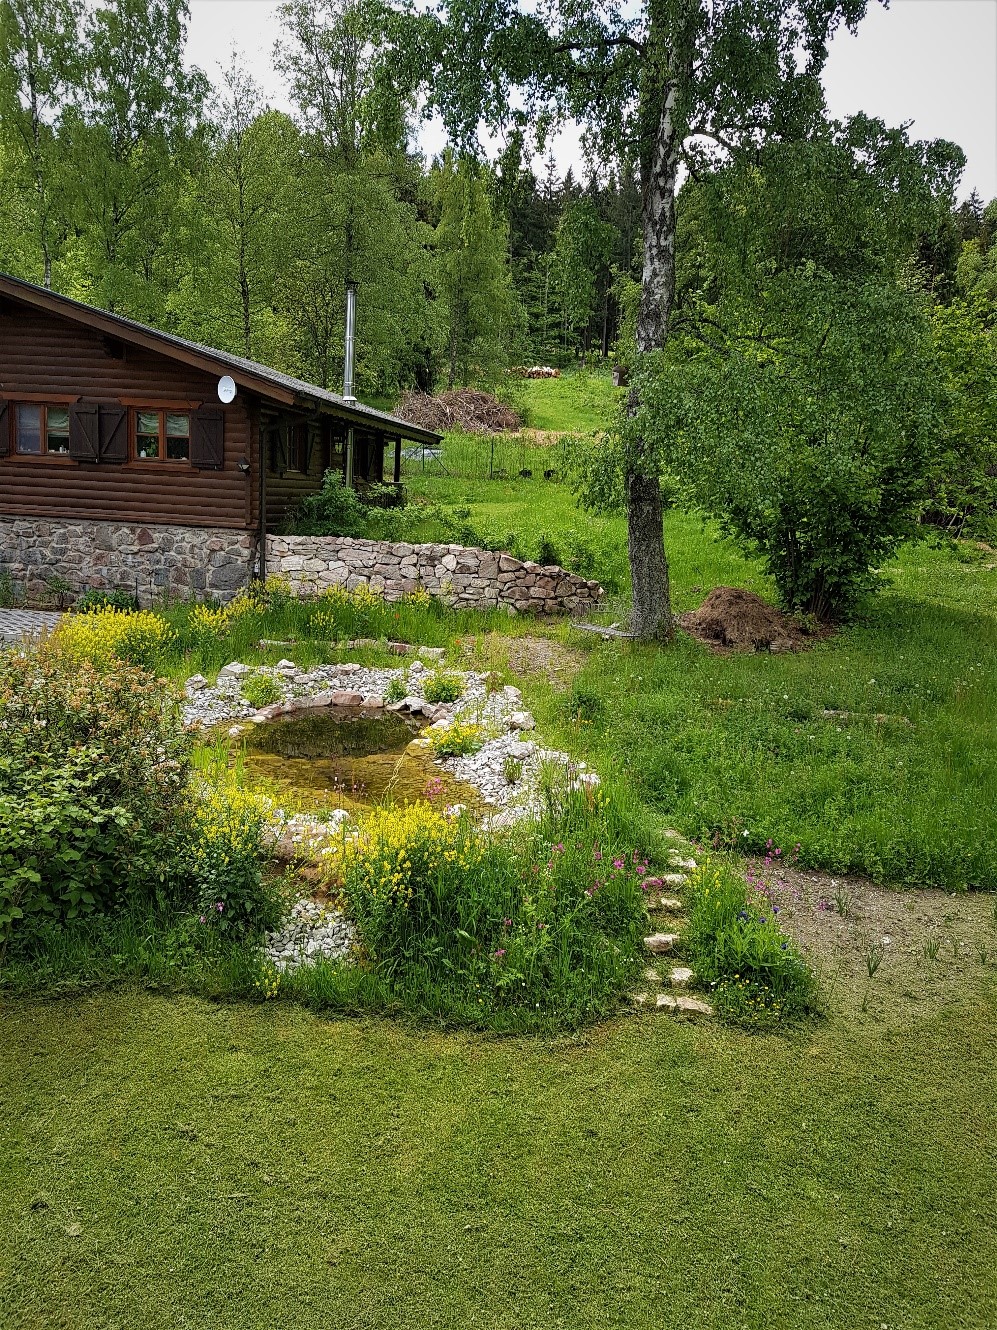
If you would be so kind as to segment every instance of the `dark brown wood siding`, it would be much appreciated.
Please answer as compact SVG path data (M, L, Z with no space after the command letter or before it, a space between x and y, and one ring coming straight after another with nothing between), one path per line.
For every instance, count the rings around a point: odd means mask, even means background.
M11 300L0 301L0 399L26 397L44 403L51 398L87 403L210 406L224 412L223 468L200 470L189 465L154 462L91 463L59 458L24 458L12 453L0 457L0 515L55 516L184 525L253 528L256 518L257 460L251 428L257 405L243 391L225 408L217 400L217 377L152 352L108 340L103 334ZM252 470L248 476L237 468L241 458L249 459Z
M263 407L263 452L266 469L266 505L268 530L278 530L302 498L319 490L326 470L344 471L344 445L346 426L341 420L325 417L317 419L288 413L277 413ZM311 445L308 450L306 471L301 469L302 460L294 446L294 433L302 428L310 431Z

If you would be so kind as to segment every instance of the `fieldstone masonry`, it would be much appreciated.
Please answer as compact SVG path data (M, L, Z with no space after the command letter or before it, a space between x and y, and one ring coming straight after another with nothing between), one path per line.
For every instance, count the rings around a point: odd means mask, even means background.
M267 574L285 576L299 595L316 594L331 586L343 586L350 590L365 584L391 601L421 589L451 605L468 608L508 608L511 612L540 614L585 613L597 609L605 593L600 585L561 568L522 561L507 554L456 545L392 543L342 537L268 536L267 541Z
M90 588L126 591L137 596L141 605L148 605L168 594L181 597L208 596L225 601L250 580L256 556L256 537L250 532L230 529L99 521L29 518L0 518L0 576L7 575L18 594L31 603L59 603L63 595L68 602Z

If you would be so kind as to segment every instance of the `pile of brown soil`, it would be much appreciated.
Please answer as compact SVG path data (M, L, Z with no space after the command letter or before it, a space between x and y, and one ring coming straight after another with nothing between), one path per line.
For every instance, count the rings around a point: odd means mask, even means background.
M403 394L397 413L400 418L420 427L442 433L453 430L475 433L491 433L519 429L523 421L513 409L489 393L470 389L457 389L434 396L413 390Z
M798 624L758 596L746 590L720 586L711 591L698 609L678 616L677 622L689 634L717 649L736 651L761 651L780 652L801 650L810 644L807 635Z

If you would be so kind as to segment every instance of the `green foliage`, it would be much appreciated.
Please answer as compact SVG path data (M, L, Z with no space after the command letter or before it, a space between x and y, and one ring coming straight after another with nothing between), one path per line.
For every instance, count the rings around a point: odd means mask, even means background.
M931 469L930 498L926 519L956 535L971 534L986 540L997 534L997 323L980 302L958 299L948 306L937 305L932 313L932 335L937 372L943 396L939 451Z
M190 740L183 728L178 701L170 690L139 670L122 665L100 674L87 660L72 661L48 649L0 653L0 727L4 740L0 761L0 933L35 926L39 919L60 921L176 893L178 840L186 820Z
M190 879L194 904L192 908L200 927L239 937L257 937L277 924L282 914L282 900L272 881L264 875L267 843L276 814L271 802L257 793L224 782L199 791L189 842L185 848L184 868Z
M92 588L83 593L76 602L73 608L76 613L91 613L98 610L111 609L127 612L138 611L138 601L134 594L119 590L108 591Z
M486 737L481 726L473 721L456 719L443 729L430 731L430 742L434 753L440 757L456 757L470 755L480 750Z
M746 327L744 340L733 337L722 355L695 351L679 371L664 367L644 381L638 428L658 443L663 457L688 481L699 504L733 534L760 553L786 607L829 620L851 614L860 595L874 585L876 566L914 532L925 499L940 410L933 389L931 348L926 314L912 291L871 283L843 283L804 272L769 285L769 320L775 334L756 345Z
M387 685L384 692L384 700L388 703L393 703L401 701L408 693L404 679L396 677L390 680Z
M435 174L434 186L439 208L439 221L436 228L434 281L442 323L446 388L472 383L490 384L507 365L521 335L522 317L507 264L505 231L500 221L494 218L482 169L467 156L457 160L448 152Z
M282 701L284 696L283 691L277 681L270 675L259 672L254 672L244 678L240 690L244 699L252 706L258 709Z
M750 891L740 867L722 860L711 860L701 865L688 881L685 898L689 919L682 941L698 980L710 986L718 1013L746 1024L759 1024L813 1014L817 1009L817 985L815 977L795 947L778 925L778 907L763 893L764 884L756 883Z
M479 1023L497 1008L521 1008L572 1023L609 1009L634 971L646 915L641 879L647 862L612 840L602 819L579 796L561 812L557 841L551 839L551 825L529 828L512 839L487 836L467 820L448 817L424 805L373 813L361 826L359 841L347 845L343 867L346 898L373 966L412 1001L430 1001Z
M463 676L456 672L437 668L424 677L422 688L423 694L427 701L434 703L449 703L456 702L463 695L465 684Z

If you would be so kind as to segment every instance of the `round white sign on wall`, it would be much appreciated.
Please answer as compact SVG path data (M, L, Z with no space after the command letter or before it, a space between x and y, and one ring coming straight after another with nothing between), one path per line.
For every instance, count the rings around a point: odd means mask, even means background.
M236 385L234 381L231 377L226 375L219 379L217 389L218 396L221 402L225 404L232 402L236 395Z

